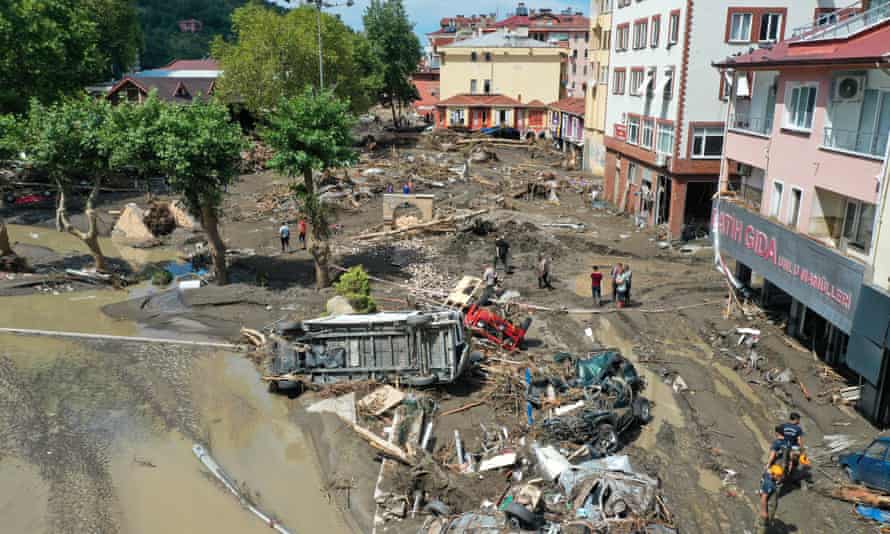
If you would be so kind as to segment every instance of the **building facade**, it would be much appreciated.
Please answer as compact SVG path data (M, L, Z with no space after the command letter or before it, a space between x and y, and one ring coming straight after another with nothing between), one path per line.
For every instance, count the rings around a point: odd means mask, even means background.
M799 29L794 39L716 63L729 96L729 109L721 177L721 198L714 210L715 245L723 261L740 283L751 286L757 274L763 304L788 312L788 333L800 338L825 361L857 376L863 387L859 408L882 427L890 423L890 354L887 350L890 330L890 247L880 214L886 210L888 137L890 126L890 2L884 1Z
M497 126L515 127L523 138L538 137L547 131L547 107L543 102L536 100L525 103L505 95L493 94L488 95L470 94L460 94L441 101L437 105L437 128L463 128L475 130Z
M570 154L571 160L577 163L583 159L584 136L584 116L585 98L568 97L549 104L550 126L550 136L563 152Z
M792 29L811 23L831 1L825 0L740 0L713 2L689 0L616 0L612 13L609 95L606 113L604 190L606 198L624 211L633 213L641 224L666 224L671 238L707 234L711 210L711 199L716 191L723 145L727 92L726 80L711 66L712 62L734 54L772 45L791 35ZM751 89L740 84L737 89L742 96Z
M591 0L590 33L588 59L591 75L590 85L585 96L585 114L584 169L598 176L603 176L605 168L606 152L604 141L605 137L606 110L609 88L609 59L610 53L612 8L616 0Z
M460 94L483 95L503 95L521 102L536 100L547 103L557 100L562 96L560 83L564 66L565 49L541 41L500 32L464 40L440 48L440 98L444 100Z
M439 29L426 35L429 42L429 68L438 69L440 65L439 47L449 45L457 41L474 37L486 32L490 25L496 23L496 15L481 15L446 17L441 19Z

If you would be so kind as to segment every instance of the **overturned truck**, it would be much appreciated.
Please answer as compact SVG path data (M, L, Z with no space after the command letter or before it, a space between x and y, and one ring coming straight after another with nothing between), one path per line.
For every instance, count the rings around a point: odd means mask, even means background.
M263 377L272 391L298 387L302 384L328 384L343 381L372 379L414 386L425 386L452 382L464 372L471 360L469 341L464 330L461 314L456 311L432 312L392 312L369 314L343 315L278 325L279 336L274 338L268 376Z

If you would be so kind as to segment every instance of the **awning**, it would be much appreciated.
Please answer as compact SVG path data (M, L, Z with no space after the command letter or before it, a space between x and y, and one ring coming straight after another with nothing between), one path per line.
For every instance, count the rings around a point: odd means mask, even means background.
M663 95L665 90L670 83L672 83L672 76L663 76L662 79L657 88L655 95Z
M644 95L647 93L647 89L648 87L652 82L652 75L651 73L647 73L641 86L640 85L639 94Z

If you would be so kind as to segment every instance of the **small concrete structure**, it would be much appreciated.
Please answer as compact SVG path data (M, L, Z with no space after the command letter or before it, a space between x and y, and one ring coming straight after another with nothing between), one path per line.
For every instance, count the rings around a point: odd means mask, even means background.
M385 222L390 223L394 221L394 214L397 209L403 207L414 207L420 211L422 218L421 222L432 221L434 214L434 195L414 194L385 194L383 197L383 218Z

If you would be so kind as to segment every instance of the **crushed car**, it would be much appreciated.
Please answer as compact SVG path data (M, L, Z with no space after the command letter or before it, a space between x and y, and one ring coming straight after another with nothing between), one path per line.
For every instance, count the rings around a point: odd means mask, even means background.
M302 384L329 384L343 381L371 379L394 382L417 387L454 382L467 369L472 359L471 344L465 334L460 312L448 310L433 312L394 312L341 315L297 322L280 323L277 328L278 335L273 337L272 353L267 376L262 377L273 391L298 387Z

